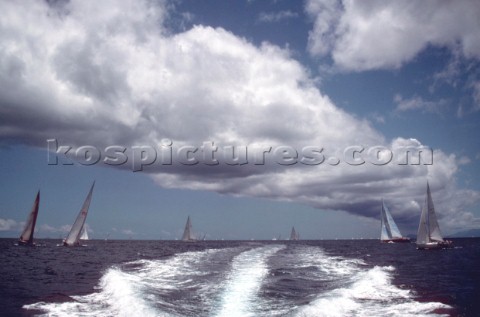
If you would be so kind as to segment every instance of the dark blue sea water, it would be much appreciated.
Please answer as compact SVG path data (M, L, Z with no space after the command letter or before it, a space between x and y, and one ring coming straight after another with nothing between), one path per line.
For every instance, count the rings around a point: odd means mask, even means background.
M455 248L450 250L418 251L413 244L382 244L377 240L297 241L207 241L191 243L175 241L89 241L87 246L74 248L56 247L57 240L40 240L38 247L17 247L13 239L0 239L0 316L7 316L189 316L375 316L480 316L480 239L454 239Z

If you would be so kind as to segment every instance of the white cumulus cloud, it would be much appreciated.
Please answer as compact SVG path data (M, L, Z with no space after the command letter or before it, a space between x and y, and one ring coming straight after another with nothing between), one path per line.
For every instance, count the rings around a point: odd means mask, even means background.
M374 69L385 69L398 68L412 59L429 45L459 50L465 58L480 58L480 35L478 31L480 26L480 7L476 0L444 1L417 1L413 0L399 1L368 0L364 1L343 0L339 1L329 0L307 0L306 11L314 20L314 26L309 35L309 52L320 57L329 53L338 67L348 70L360 71Z
M0 218L0 231L17 231L23 225L12 219L6 219Z
M278 147L288 146L298 151L307 146L322 148L325 162L318 165L297 164L286 166L273 162L274 153L269 153L268 165L251 164L232 166L224 164L187 166L180 164L153 167L147 170L160 186L215 191L228 194L262 197L304 203L321 209L344 210L354 214L377 218L381 197L391 200L393 212L407 222L416 223L428 178L433 189L445 194L438 197L439 202L451 207L439 211L440 216L452 213L468 213L467 201L474 203L480 199L477 192L456 190L454 177L457 167L455 157L436 149L432 165L371 164L353 165L346 164L342 152L350 146L365 146L365 156L371 147L380 146L393 150L396 159L404 146L423 146L418 140L398 138L388 141L366 121L358 119L334 105L332 101L318 90L306 69L285 50L268 43L257 46L224 29L198 25L186 31L173 34L161 24L167 12L161 3L142 1L97 2L73 0L61 5L38 1L1 2L0 45L0 139L44 147L48 138L56 138L69 145L92 145L102 148L117 144L126 146L147 144L157 146L167 137L177 145L200 145L207 140L219 146L233 145ZM333 16L338 8L328 6L327 17L343 32L330 37L331 30L325 26L318 26L335 59L345 67L373 67L381 58L374 54L375 61L366 58L368 52L362 52L353 59L343 48L353 35L364 36L367 41L369 32L351 35L343 16ZM363 19L367 19L368 5L347 2L345 6L345 15L352 9L365 11ZM396 65L412 54L413 50L399 53L399 60L386 60L376 66ZM465 39L465 54L475 54L475 46ZM454 198L459 192L469 199L460 201ZM382 152L376 159L388 158L388 152ZM312 50L316 52L314 40L315 34L311 34ZM367 161L376 157L364 156Z

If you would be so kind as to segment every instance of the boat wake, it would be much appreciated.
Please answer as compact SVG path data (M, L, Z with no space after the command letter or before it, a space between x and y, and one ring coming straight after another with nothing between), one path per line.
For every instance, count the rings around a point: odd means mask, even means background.
M301 308L296 316L443 316L434 312L440 309L446 309L450 307L440 303L422 303L415 301L410 291L396 287L391 283L393 267L380 267L376 266L365 271L359 271L350 278L351 282L344 287L332 290L320 295L317 299L310 304Z
M436 302L418 302L410 290L397 287L392 282L395 267L368 266L363 260L329 255L319 247L298 245L251 244L246 246L181 253L158 260L138 260L109 268L102 276L95 292L87 295L70 296L74 301L60 302L40 302L24 306L25 309L37 311L49 316L217 316L417 316L442 316L434 312L450 307Z

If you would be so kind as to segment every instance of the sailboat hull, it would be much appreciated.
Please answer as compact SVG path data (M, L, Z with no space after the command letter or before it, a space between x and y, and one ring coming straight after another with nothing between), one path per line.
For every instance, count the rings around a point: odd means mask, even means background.
M453 244L452 241L446 240L442 242L433 242L417 244L417 249L420 250L425 250L444 249L453 248Z
M65 242L63 242L62 245L65 246L69 247L76 246L80 246L80 243L70 244L69 244Z
M18 245L25 246L35 246L37 245L33 242L26 241L20 240L18 240Z

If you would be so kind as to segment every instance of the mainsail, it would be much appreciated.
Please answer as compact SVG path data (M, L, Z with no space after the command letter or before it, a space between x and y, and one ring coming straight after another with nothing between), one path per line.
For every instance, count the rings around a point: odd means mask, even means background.
M417 235L417 245L427 245L433 243L441 243L445 242L441 234L437 219L436 217L435 210L428 182L427 183L427 193L422 211L418 230Z
M87 227L88 226L84 225L80 238L80 240L89 240L88 231L87 232Z
M65 246L72 246L79 245L80 235L81 237L82 230L84 226L92 196L93 189L96 182L93 182L92 186L77 217L67 237L62 244Z
M182 241L191 241L195 240L195 239L192 232L192 227L190 217L188 216L184 231L182 238Z
M33 240L35 227L39 208L40 192L41 191L38 191L31 211L29 215L29 216L19 240L19 243L33 245Z
M290 240L299 240L299 234L296 232L294 227L292 227L290 238Z
M388 240L401 239L402 235L395 222L389 210L385 204L383 200L382 199L381 220L382 225L381 232L381 240L384 241Z

